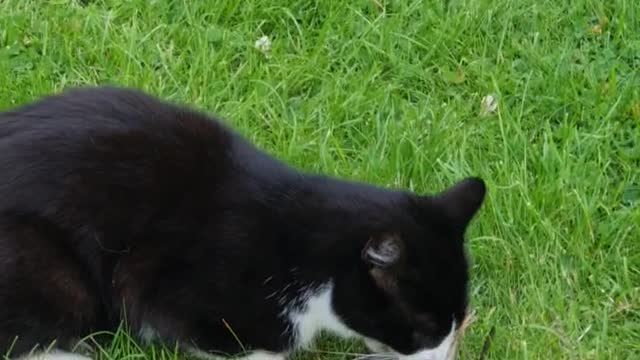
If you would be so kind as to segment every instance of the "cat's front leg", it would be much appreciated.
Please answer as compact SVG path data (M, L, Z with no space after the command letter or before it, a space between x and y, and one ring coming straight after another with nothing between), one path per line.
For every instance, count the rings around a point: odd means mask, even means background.
M200 351L192 349L190 352L190 354L197 358L205 360L286 360L287 356L286 354L269 352L265 351L254 351L249 354L243 356L229 357L222 357L210 354Z
M239 360L285 360L286 356L282 354L266 352L262 351L256 351L245 357L236 358Z

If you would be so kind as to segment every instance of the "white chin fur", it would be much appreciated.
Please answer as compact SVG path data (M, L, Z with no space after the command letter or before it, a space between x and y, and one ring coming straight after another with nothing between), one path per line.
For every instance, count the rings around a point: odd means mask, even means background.
M455 339L456 335L455 328L455 322L453 322L450 332L436 348L422 350L410 355L402 355L398 354L385 345L371 339L364 339L365 344L370 351L377 354L391 355L394 358L398 360L454 360L456 357L456 348Z
M393 353L393 351L387 346L375 340L367 338L365 338L364 341L365 345L369 351L375 354L382 354Z

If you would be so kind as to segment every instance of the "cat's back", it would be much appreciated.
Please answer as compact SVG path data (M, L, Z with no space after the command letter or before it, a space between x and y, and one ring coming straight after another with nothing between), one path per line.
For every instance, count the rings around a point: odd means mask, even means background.
M0 212L16 208L38 211L44 209L59 210L63 207L78 208L79 212L95 206L101 201L124 206L133 201L147 203L176 196L185 189L195 190L204 182L212 182L204 176L221 177L226 164L233 136L219 121L191 109L174 105L133 89L110 87L91 87L70 90L59 94L45 97L26 105L0 113L0 199Z
M173 152L196 152L206 145L208 155L215 154L218 149L223 152L233 136L218 120L189 108L175 105L134 89L104 86L72 89L59 94L47 96L22 106L0 112L0 149L4 148L11 151L0 151L0 159L34 152L40 157L45 157L77 151L87 154L86 158L96 161L91 155L112 150L122 153L122 157L133 148L139 148L138 144L148 145L157 152L164 147L172 147ZM66 158L67 163L80 160L79 156Z
M58 94L45 96L32 102L0 113L0 141L4 141L13 136L19 135L36 137L51 134L57 134L68 138L77 133L91 131L120 131L140 129L145 128L149 130L175 125L181 117L204 117L190 110L162 101L155 97L135 89L106 86L98 87L73 88Z

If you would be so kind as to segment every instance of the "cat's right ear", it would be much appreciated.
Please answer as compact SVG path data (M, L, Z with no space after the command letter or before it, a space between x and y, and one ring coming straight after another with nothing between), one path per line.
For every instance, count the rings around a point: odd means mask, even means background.
M486 191L485 183L482 179L475 177L470 177L459 182L432 198L432 201L440 207L449 218L453 224L463 229L466 227L482 204Z

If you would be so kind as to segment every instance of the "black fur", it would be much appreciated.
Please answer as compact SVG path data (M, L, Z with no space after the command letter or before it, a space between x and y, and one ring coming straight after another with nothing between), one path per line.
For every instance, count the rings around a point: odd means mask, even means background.
M61 348L94 331L114 329L124 318L135 335L144 323L152 327L163 341L194 345L206 351L240 352L237 336L245 347L278 352L288 350L295 342L290 324L281 315L283 303L294 299L302 290L332 281L334 285L333 307L345 323L357 332L380 341L403 353L437 344L448 331L454 316L459 326L467 307L467 267L463 247L463 232L484 197L484 185L480 179L467 179L447 192L434 196L423 196L299 172L261 152L217 120L196 111L166 103L134 90L104 87L70 90L0 114L0 351L13 345L13 356L56 340ZM393 239L399 257L390 265L367 261L367 247L380 246L383 239Z

